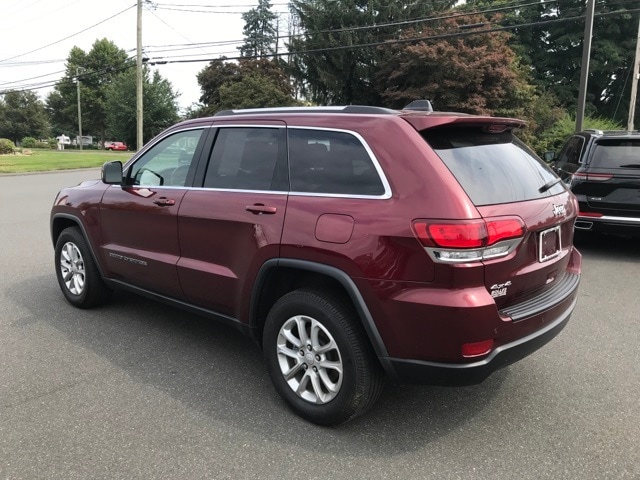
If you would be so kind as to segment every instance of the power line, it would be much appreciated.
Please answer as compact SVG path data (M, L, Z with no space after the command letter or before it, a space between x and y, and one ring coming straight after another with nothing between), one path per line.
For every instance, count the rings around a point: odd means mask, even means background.
M347 50L410 43L433 40L488 34L498 32L558 23L561 23L584 19L585 15L571 17L552 19L535 22L497 27L483 30L458 32L427 36L384 41L372 42L363 44L345 45L297 51L291 51L269 56L280 57L294 55L324 53L332 51ZM169 59L158 61L150 61L149 64L188 63L204 62L218 60L220 58L173 60ZM616 15L628 13L640 12L640 8L637 9L621 10L596 14L595 17L600 17ZM238 56L225 58L228 60L236 60L258 58L258 56L247 57Z
M27 55L47 48L62 42L80 34L85 32L118 16L136 6L135 4L103 20L80 31L56 41L30 51L20 54L1 60L0 59L0 64L7 61L22 57Z
M349 45L286 52L271 56L281 57L290 55L313 54L341 50L345 50L424 41L469 36L517 29L585 19L584 15L552 19L513 25L500 26L488 29L480 30L448 33L421 37L410 38L371 42L363 44ZM152 57L148 63L152 65L161 65L173 63L185 63L208 62L220 58L210 58L187 59L185 55L180 56L172 56ZM464 16L470 16L485 13L487 11L474 11L461 14L457 13L449 16L433 17L414 20L408 22L425 22ZM640 8L630 10L620 10L596 14L596 17L600 17L638 12ZM57 85L59 83L54 81L29 86L24 90L35 90ZM226 58L226 60L234 60L260 58L256 56L235 56ZM241 41L224 41L218 42L219 46L230 45ZM194 48L198 45L208 45L213 46L217 42L204 42L200 44L192 44ZM366 28L378 28L384 24L366 26ZM520 7L538 5L539 4L519 4ZM539 3L554 3L558 0L548 0ZM486 23L482 26L488 26L497 24ZM358 30L363 27L351 27ZM186 45L188 44L176 44L176 46ZM170 48L173 45L165 45ZM189 56L198 56L194 54Z

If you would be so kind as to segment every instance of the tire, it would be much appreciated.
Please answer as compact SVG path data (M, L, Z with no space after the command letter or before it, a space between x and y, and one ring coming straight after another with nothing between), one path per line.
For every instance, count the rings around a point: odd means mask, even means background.
M263 336L263 349L269 375L278 393L298 415L311 422L322 425L335 425L343 423L363 413L375 403L381 393L384 382L384 375L356 315L351 305L326 292L311 290L296 290L281 297L272 308L266 320Z
M58 283L67 301L77 308L91 308L104 304L110 299L112 292L103 281L98 270L86 241L79 229L75 227L69 227L62 231L56 242L55 251L55 266Z

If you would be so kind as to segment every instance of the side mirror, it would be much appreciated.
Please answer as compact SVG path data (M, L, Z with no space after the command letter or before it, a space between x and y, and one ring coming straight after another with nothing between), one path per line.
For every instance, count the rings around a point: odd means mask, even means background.
M554 160L555 156L555 152L551 151L548 151L544 153L543 157L545 162L548 163L552 162Z
M101 173L102 182L108 184L121 185L123 181L123 164L119 161L106 162L102 167L102 175Z

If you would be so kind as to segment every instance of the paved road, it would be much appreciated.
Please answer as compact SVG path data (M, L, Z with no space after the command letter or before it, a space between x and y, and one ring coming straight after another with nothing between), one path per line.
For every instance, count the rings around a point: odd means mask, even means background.
M76 172L0 177L0 252L0 479L203 479L552 479L640 479L640 294L640 245L625 240L595 240L579 242L584 256L584 273L579 304L569 325L555 341L524 361L497 373L480 386L455 389L388 386L376 408L364 417L338 429L320 428L306 423L287 411L270 385L257 347L233 330L129 294L118 294L108 307L90 311L75 310L64 301L55 281L47 215L57 189L97 175L97 171Z

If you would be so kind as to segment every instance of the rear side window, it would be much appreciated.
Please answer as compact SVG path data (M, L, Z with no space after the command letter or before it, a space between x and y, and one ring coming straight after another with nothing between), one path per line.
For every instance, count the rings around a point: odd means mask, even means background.
M606 140L598 140L592 155L591 166L601 168L640 168L640 139L608 139Z
M377 196L385 194L384 186L369 154L360 140L353 135L345 132L289 128L288 132L289 138L289 156L291 192Z
M480 128L449 128L422 131L422 136L431 146L453 174L476 206L508 203L535 199L555 195L564 191L566 187L559 183L546 190L540 191L542 186L557 179L555 174L521 142L509 132L497 133L486 133Z

